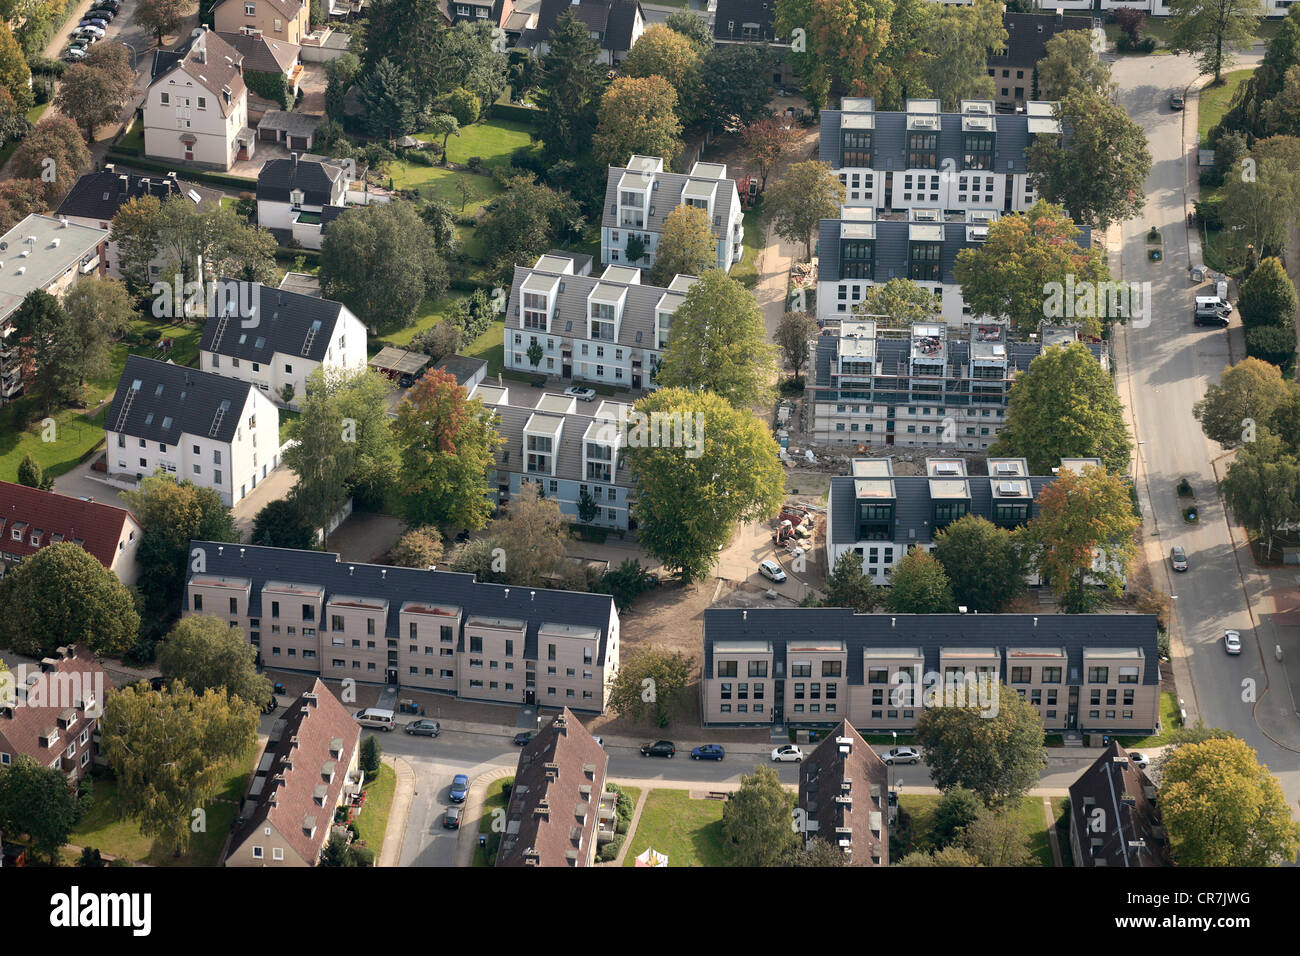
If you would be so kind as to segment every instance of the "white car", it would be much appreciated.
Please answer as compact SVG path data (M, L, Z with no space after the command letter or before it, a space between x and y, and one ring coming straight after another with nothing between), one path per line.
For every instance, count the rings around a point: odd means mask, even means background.
M785 573L778 563L771 560L765 560L759 564L758 569L761 575L776 583L780 583L785 582L787 578Z
M792 762L799 763L803 758L803 753L796 745L785 745L773 749L771 753L771 760L774 762Z
M79 26L72 34L73 37L83 36L91 37L95 40L103 39L105 32L103 28L92 25Z
M903 764L913 765L919 763L921 759L921 753L912 747L896 747L887 750L881 754L881 759L886 765Z
M570 386L565 389L563 394L567 397L575 398L581 401L587 402L595 400L596 396L595 390L591 388L576 386Z
M1148 757L1141 753L1137 752L1129 752L1128 756L1132 763L1141 769L1146 769L1150 762Z
M1243 649L1239 632L1235 630L1226 630L1223 639L1226 653L1233 655L1239 655Z

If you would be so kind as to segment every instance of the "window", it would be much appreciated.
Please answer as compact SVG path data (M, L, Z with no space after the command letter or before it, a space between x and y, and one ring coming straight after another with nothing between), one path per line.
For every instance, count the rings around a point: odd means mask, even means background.
M822 664L821 676L826 677L840 677L842 672L842 662L838 661L823 661Z
M1088 683L1108 683L1108 674L1109 668L1104 666L1092 666L1088 668Z
M201 96L197 98L197 108L201 110L206 110L206 97Z
M160 92L160 104L165 106L170 104L170 100L169 93L165 92Z
M734 677L738 676L737 661L719 661L717 665L718 670L717 677Z

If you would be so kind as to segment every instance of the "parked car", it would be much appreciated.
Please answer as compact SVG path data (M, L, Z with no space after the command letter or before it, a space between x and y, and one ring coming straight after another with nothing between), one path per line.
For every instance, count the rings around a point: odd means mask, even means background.
M120 12L121 0L97 0L91 9L108 9L115 13Z
M713 744L706 744L692 749L691 756L693 760L722 760L725 755L725 750L721 745Z
M532 731L518 733L513 739L513 743L517 746L525 746L533 740L536 735L536 733Z
M1174 571L1181 572L1188 570L1188 563L1185 551L1181 546L1174 546L1171 550L1171 563Z
M672 758L677 750L673 742L665 740L661 740L653 743L647 743L640 748L640 751L643 756L650 756Z
M595 390L591 388L578 386L571 386L564 389L564 396L575 398L584 402L589 402L595 400L596 394Z
M804 756L800 748L794 745L784 745L773 749L771 753L771 760L774 762L801 762Z
M449 796L453 803L462 803L466 798L468 792L469 782L467 775L463 774L458 774L454 776L450 789Z
M1226 328L1230 323L1229 318L1217 313L1209 313L1197 311L1194 317L1194 325L1221 328Z
M65 61L73 61L82 59L86 55L87 45L84 41L74 40L65 50L62 56Z
M1175 91L1170 94L1169 103L1172 110L1179 111L1184 110L1185 101L1183 92Z
M1141 769L1146 769L1149 764L1149 758L1143 754L1138 752L1129 752L1129 758L1132 762L1134 764Z
M768 559L759 564L758 569L760 575L776 583L781 583L787 581L787 576L779 564L772 560Z
M91 26L106 30L109 20L100 16L88 16L79 21L79 27L86 27Z
M899 747L886 750L880 757L886 765L903 764L913 765L919 763L921 757L920 752L911 747Z
M396 725L394 714L391 710L379 708L369 708L356 711L354 718L361 726L390 732Z
M1235 630L1226 630L1224 634L1224 645L1226 653L1233 655L1239 655L1243 649L1239 632Z
M404 725L404 731L409 735L426 736L436 738L440 732L440 725L438 721L434 720L420 719Z
M448 807L443 814L443 827L446 829L459 829L462 810L460 807Z
M262 714L267 715L275 712L278 706L278 702L276 697L273 693L269 698L267 702L263 705L261 710Z
M80 36L87 36L92 37L96 40L102 39L105 34L104 28L91 24L81 25L71 34L75 37Z

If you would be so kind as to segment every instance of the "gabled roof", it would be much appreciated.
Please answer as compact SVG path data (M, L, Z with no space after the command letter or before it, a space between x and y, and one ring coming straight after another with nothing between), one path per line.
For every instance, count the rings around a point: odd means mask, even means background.
M109 505L67 496L0 480L0 539L6 552L26 557L51 544L66 541L76 543L110 569L117 558L119 542L129 530L139 531L140 527L129 511ZM21 540L14 540L13 531L18 522L27 526ZM35 531L41 533L39 546L32 546L32 535Z
M179 196L193 202L219 202L222 195L220 191L210 187L194 185L180 180L174 172L163 175L143 176L117 169L109 163L102 171L88 173L80 177L59 206L56 215L91 219L108 223L128 200L149 196L164 200Z
M214 96L215 103L223 117L228 117L234 110L238 101L246 95L246 87L241 73L242 55L216 33L206 28L197 31L181 48L166 54L156 51L151 74L151 86L170 83L170 76L181 69Z
M265 826L271 825L306 865L315 865L333 827L333 812L346 782L347 772L359 744L360 730L349 712L317 677L310 691L299 696L274 726L241 814L245 821L231 839L232 854L251 839L257 839ZM269 850L265 851L267 863L271 861Z
M714 22L714 39L721 41L733 41L751 38L744 35L744 24L757 24L759 28L757 39L770 42L777 39L774 27L776 0L717 0Z
M300 15L305 5L305 0L258 0L259 3L268 3L275 10L287 19L293 19ZM244 0L218 0L212 7L214 14L216 10L229 3L243 4Z
M39 667L17 666L14 675L15 706L0 710L0 749L14 756L28 755L47 768L96 718L87 716L87 706L95 716L102 714L104 698L114 684L85 645L62 647ZM61 767L65 773L79 766L83 748L80 743L74 757L61 756ZM57 730L58 736L52 748L44 746L40 740L51 729ZM65 699L70 692L78 699Z
M521 752L507 811L496 862L497 867L529 866L556 867L585 865L598 828L600 797L604 790L608 755L567 707L549 722Z
M343 169L337 165L299 159L273 159L264 164L257 181L257 197L258 201L289 202L292 191L301 190L304 194L303 202L308 205L330 206L338 180L343 176Z
M887 866L889 862L887 767L846 719L833 729L800 765L798 806L803 809L807 827L805 839L821 839L833 846L850 851L849 860L854 864Z
M200 350L260 363L270 362L275 354L300 357L317 362L324 361L328 347L338 324L347 309L339 302L254 283L252 287L253 315L249 326L238 317L211 316L206 320L200 342ZM231 279L222 279L221 285L237 290L242 283ZM223 301L219 291L217 302Z
M990 52L987 62L989 67L1007 67L1035 68L1037 64L1046 54L1046 44L1056 34L1072 30L1091 30L1093 24L1092 17L1045 14L1004 12L1002 19L1008 35L1006 51Z
M1075 831L1078 847L1088 858L1073 861L1076 866L1153 867L1170 865L1168 844L1155 799L1155 787L1144 771L1131 760L1127 751L1113 740L1102 755L1069 788L1071 824Z
M238 51L244 57L243 70L248 71L270 73L288 74L299 60L301 49L299 45L275 39L264 34L251 34L250 33L217 33L219 37Z
M657 186L652 193L651 205L655 211L647 216L643 227L621 227L618 222L617 206L620 181L628 169L610 166L608 173L606 194L601 226L616 229L626 228L631 232L661 232L667 216L682 203L682 194L688 183L695 182L707 184L716 182L718 186L715 197L713 221L709 223L712 233L719 239L725 238L732 225L733 200L738 203L739 199L734 180L729 178L718 180L664 171L651 174Z
M232 443L251 392L259 391L250 383L130 354L105 421L106 430L169 445L177 444L184 435L204 437L225 443Z
M637 17L641 10L638 0L581 0L577 3L567 0L541 0L536 25L522 34L521 45L531 47L547 40L559 19L566 12L572 10L591 32L599 35L601 48L612 51L626 51L632 47L632 35Z

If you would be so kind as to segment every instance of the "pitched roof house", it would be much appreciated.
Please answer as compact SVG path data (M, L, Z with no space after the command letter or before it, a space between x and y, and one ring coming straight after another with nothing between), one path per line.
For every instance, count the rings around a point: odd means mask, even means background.
M630 51L645 30L646 22L639 0L541 0L535 16L523 30L518 45L531 50L534 56L544 55L549 49L549 38L560 17L568 11L574 12L596 40L601 51L598 61L616 66Z
M819 838L841 850L849 863L857 865L887 866L889 862L888 768L848 721L844 720L824 737L822 741L801 763L797 806L802 810L804 846Z
M593 865L598 837L612 828L615 815L612 800L604 798L608 755L567 707L554 717L521 752L496 860L497 867L580 867Z
M1127 751L1113 740L1105 751L1069 788L1070 808L1070 843L1075 867L1153 867L1170 865L1168 841L1157 806L1157 790L1147 774L1131 760Z
M302 693L275 723L241 809L242 824L234 832L224 866L315 866L330 836L336 810L350 795L360 791L359 758L360 729L349 712L318 678L309 692Z
M42 659L37 669L21 665L15 668L14 680L15 700L0 702L0 766L8 766L19 756L29 756L42 765L60 770L74 780L79 780L88 770L95 754L94 730L102 713L105 696L113 684L85 645L59 647L54 657Z
M264 73L284 76L290 83L290 90L296 94L302 74L301 55L301 46L263 33L241 31L217 34L226 42L238 51L243 57L243 69L248 72Z
M1037 64L1046 54L1046 43L1059 33L1075 30L1092 30L1094 22L1091 16L1066 16L1058 9L1055 14L1004 12L1002 16L1004 28L1008 31L1005 48L990 51L987 58L988 75L994 78L996 101L999 109L1009 111L1023 106L1038 94Z
M349 177L342 165L304 159L296 152L288 159L269 160L258 174L257 195L258 225L271 230L285 245L290 237L306 248L319 249L323 241L323 232L328 223L344 211Z
M135 556L143 534L142 528L128 510L101 503L72 497L8 482L0 482L0 576L7 567L15 566L47 545L70 541L82 547L128 586L135 582L137 571Z
M304 0L217 0L212 12L216 31L223 33L258 32L272 39L293 44L301 44L310 31L309 16L309 4Z

